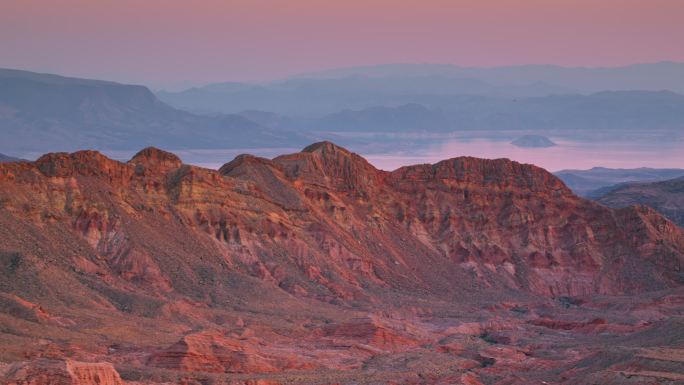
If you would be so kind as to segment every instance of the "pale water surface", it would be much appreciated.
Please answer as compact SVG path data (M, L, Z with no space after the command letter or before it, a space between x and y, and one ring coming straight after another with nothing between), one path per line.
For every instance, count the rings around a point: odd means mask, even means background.
M598 166L613 168L635 168L642 167L665 168L684 168L684 143L678 141L670 143L643 143L627 142L607 143L602 141L582 142L553 139L557 146L544 148L522 148L514 146L508 142L478 139L465 141L454 140L428 147L422 154L413 152L374 154L368 154L367 159L378 168L390 170L409 164L432 163L459 156L471 156L490 159L507 158L520 162L534 164L550 171L557 171L563 169L586 169Z
M348 147L368 159L375 167L385 170L393 170L402 166L438 162L442 160L460 156L470 156L489 159L506 158L520 162L534 164L550 171L557 171L563 169L586 169L598 166L613 168L635 168L642 167L665 168L684 168L684 142L680 140L667 141L637 140L613 141L598 140L574 141L550 137L558 146L543 148L522 148L512 145L509 141L478 138L449 138L438 144L426 144L414 147L401 146L395 151L385 148L376 150L373 145L366 144L355 149L353 144ZM172 151L182 158L185 163L216 169L235 158L239 154L248 153L258 156L269 158L284 154L299 152L301 148L277 148L227 149L186 149ZM110 157L121 160L128 160L135 153L126 151L103 151Z

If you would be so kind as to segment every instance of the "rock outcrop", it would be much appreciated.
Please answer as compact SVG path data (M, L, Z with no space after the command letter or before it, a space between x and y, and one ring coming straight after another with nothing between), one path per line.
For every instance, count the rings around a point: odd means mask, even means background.
M8 368L3 384L12 385L125 385L118 373L110 363L89 363L70 360L40 359L29 362L24 362L15 364Z

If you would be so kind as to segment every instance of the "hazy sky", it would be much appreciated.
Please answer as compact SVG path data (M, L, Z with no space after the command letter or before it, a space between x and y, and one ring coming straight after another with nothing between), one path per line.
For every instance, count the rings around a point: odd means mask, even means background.
M684 61L684 0L678 0L353 0L0 0L0 66L148 84L157 87L230 80L265 80L307 71L354 65L404 62L449 63L470 66L489 66L538 63L572 66L609 66L666 60Z

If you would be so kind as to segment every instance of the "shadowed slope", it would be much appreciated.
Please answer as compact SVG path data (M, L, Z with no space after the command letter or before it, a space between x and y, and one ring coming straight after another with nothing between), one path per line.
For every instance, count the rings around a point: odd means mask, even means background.
M648 206L653 208L680 226L684 228L684 177L677 178L658 182L642 183L627 183L610 187L600 195L596 197L597 201L610 207L619 208L639 204Z

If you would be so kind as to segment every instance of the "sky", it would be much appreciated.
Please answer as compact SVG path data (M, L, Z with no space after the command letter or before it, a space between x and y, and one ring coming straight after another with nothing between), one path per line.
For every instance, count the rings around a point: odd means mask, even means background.
M566 66L614 66L657 61L684 61L684 0L346 0L0 0L0 67L23 69L144 84L157 88L173 88L219 81L268 80L304 72L347 66L392 63L437 63L470 66L493 66L527 64L556 64Z

